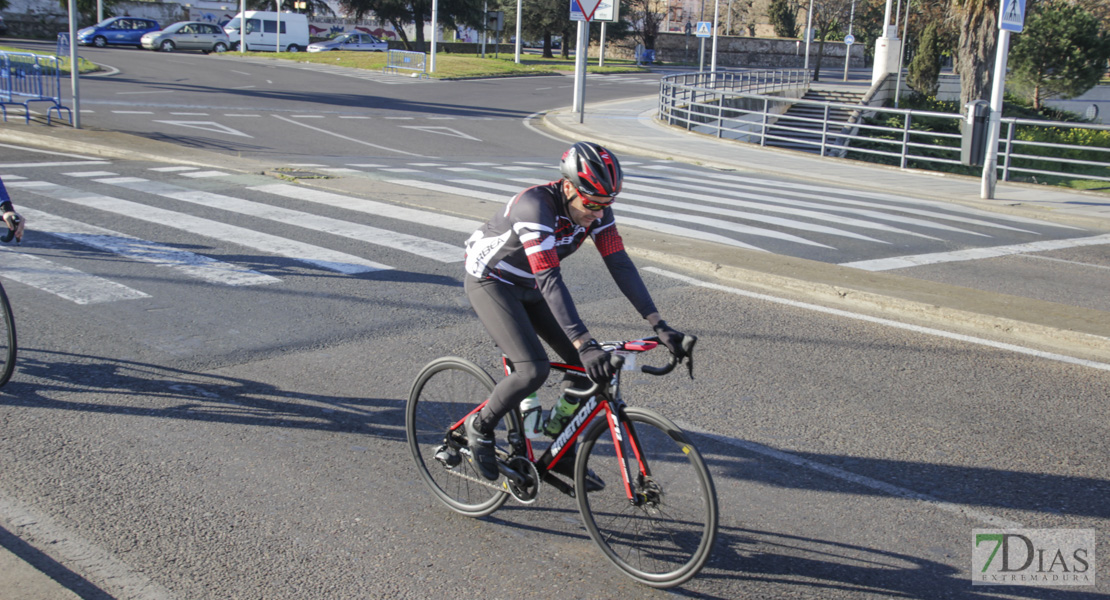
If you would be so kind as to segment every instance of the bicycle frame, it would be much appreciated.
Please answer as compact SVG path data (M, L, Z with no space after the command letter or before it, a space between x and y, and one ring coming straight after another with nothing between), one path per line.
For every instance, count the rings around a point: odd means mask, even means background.
M620 379L625 361L624 355L648 351L660 345L655 341L646 339L627 342L606 343L602 346L614 352L614 374L608 385L594 384L589 390L567 388L563 393L583 399L582 404L564 429L545 452L537 459L534 453L532 442L511 424L521 422L519 408L515 406L512 412L516 417L510 420L509 442L513 449L513 455L525 456L529 462L534 464L543 479L569 495L575 494L573 488L548 474L574 444L578 438L600 414L604 412L618 460L623 467L621 475L627 497L634 504L638 504L640 500L633 490L637 476L650 477L650 468L646 465L634 430L629 422L626 434L620 417L625 406L621 393ZM561 363L551 362L550 366L553 371L585 374L582 367ZM462 427L467 418L485 406L488 399L452 426L452 431ZM625 438L635 458L635 467L625 455ZM512 363L507 357L502 357L506 376L512 372ZM519 475L505 472L506 476Z

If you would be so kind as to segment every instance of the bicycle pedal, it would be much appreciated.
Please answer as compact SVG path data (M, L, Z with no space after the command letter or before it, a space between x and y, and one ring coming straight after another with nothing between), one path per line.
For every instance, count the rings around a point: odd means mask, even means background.
M457 452L452 451L452 449L445 445L442 445L436 452L434 456L437 461L449 468L453 468L461 464L462 458Z

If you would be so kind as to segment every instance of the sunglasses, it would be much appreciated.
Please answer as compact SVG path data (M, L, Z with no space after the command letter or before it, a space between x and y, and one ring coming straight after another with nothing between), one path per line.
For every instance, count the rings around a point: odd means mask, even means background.
M613 204L614 199L610 198L609 202L601 203L595 202L589 199L576 190L575 191L576 198L581 198L583 206L586 210L593 211L599 211Z

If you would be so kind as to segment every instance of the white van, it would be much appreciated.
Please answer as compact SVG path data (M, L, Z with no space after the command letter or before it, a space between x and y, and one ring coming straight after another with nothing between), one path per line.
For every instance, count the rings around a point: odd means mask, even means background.
M306 15L297 13L282 13L263 11L246 11L246 51L279 51L296 52L304 51L309 43L309 29ZM241 12L224 26L224 30L228 35L233 50L239 50Z

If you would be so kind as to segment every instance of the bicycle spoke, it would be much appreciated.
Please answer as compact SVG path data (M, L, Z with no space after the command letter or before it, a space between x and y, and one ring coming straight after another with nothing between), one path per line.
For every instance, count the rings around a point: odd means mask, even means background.
M432 362L421 372L413 386L406 410L406 427L410 448L422 477L439 500L461 514L475 517L488 515L504 504L508 497L505 492L487 483L459 450L451 448L447 451L456 462L451 467L436 459L436 454L442 447L449 428L456 424L486 398L493 386L493 380L476 365L462 359L445 358ZM465 447L465 439L460 437L457 445Z
M579 505L591 535L610 561L637 580L656 587L669 587L680 584L696 574L708 558L717 528L716 496L709 474L695 449L684 440L675 426L653 412L630 408L626 414L639 441L643 459L653 475L634 482L634 490L638 495L638 505L631 504L622 485L609 485L603 491L579 495ZM600 474L619 473L622 467L607 429L598 429L583 445L582 451L587 452L585 467Z

